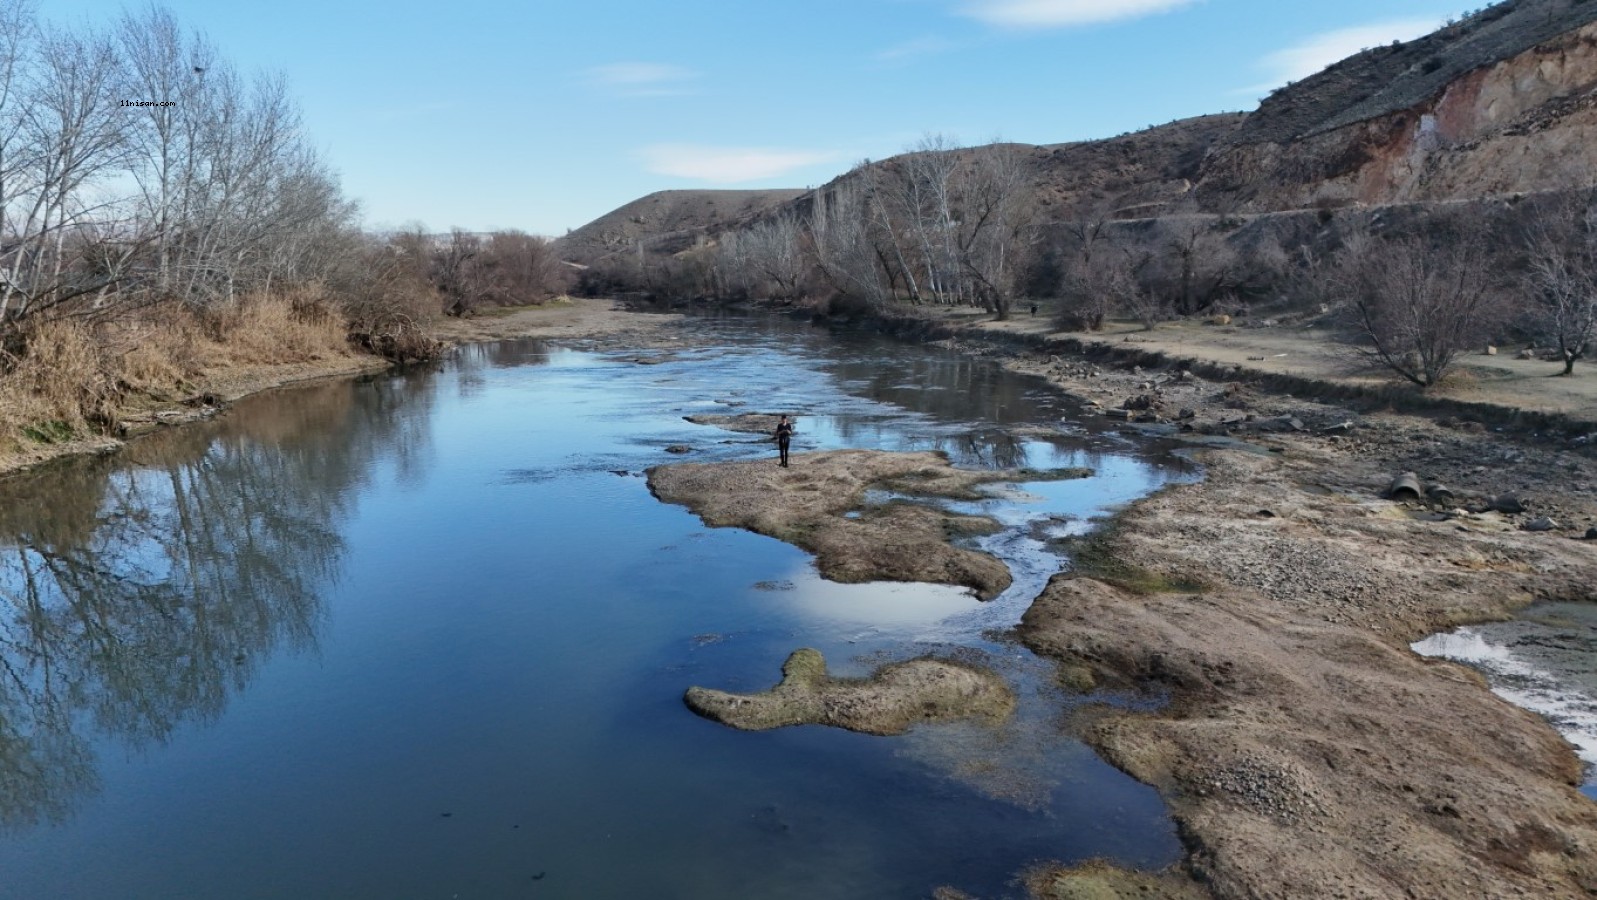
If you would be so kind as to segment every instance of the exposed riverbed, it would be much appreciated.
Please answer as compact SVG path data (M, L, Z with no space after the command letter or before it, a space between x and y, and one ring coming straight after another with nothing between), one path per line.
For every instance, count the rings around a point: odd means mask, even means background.
M392 896L918 897L947 884L991 898L1021 893L1013 878L1035 861L1105 857L1136 868L1173 864L1181 850L1159 797L1060 733L1065 710L1088 699L1060 696L1048 665L1002 637L1062 562L1050 539L1081 531L1091 517L1192 472L1178 460L1081 424L1076 408L1037 381L946 351L817 333L777 322L707 324L708 347L621 353L525 341L468 347L442 368L322 385L243 402L221 420L140 439L119 456L74 460L0 485L0 894L55 897ZM801 550L739 529L706 529L693 514L650 497L641 471L682 458L707 462L772 454L756 437L688 423L684 415L796 411L796 449L944 450L962 467L1094 468L1092 479L1024 485L955 509L997 517L1005 531L973 542L1007 562L1015 583L985 605L961 589L922 585L839 585L820 580ZM743 734L694 716L680 701L690 683L743 692L768 688L791 650L814 646L843 677L931 651L993 667L1017 690L1017 714L1001 727L962 721L883 739L812 726Z

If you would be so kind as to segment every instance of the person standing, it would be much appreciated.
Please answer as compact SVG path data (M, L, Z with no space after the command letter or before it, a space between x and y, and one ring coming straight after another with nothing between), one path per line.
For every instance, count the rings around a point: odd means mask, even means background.
M777 442L781 467L789 467L789 451L791 439L794 430L793 424L785 414L780 416L774 435Z

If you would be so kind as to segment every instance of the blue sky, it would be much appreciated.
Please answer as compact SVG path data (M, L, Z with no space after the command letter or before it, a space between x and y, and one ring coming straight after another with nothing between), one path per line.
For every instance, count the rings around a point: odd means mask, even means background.
M974 144L996 138L1040 144L1103 137L1191 115L1253 108L1262 92L1366 46L1415 37L1471 6L1448 0L768 0L454 0L450 3L352 0L167 0L178 19L207 34L240 69L281 69L304 107L306 133L339 172L347 192L361 201L368 226L381 228L419 222L434 230L518 228L554 236L655 189L801 187L825 182L861 159L890 156L934 131ZM43 0L41 14L59 23L109 23L119 15L124 0Z

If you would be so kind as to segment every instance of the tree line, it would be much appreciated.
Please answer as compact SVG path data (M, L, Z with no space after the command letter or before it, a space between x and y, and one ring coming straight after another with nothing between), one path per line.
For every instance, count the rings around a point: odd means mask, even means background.
M431 235L419 227L392 235L363 231L357 206L304 133L301 112L281 73L242 73L204 35L187 29L168 11L152 5L105 24L64 26L41 17L31 0L0 0L0 446L19 428L34 438L87 426L111 426L118 398L132 392L171 393L209 368L234 362L278 363L364 350L403 360L427 358L440 350L427 325L441 313L463 314L483 305L536 302L563 291L565 275L544 239L517 232Z

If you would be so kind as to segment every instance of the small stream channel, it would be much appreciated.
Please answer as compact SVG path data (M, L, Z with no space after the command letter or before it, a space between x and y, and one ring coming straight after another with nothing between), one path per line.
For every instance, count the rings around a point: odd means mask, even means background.
M762 320L705 323L715 346L663 356L522 341L469 347L440 367L257 396L214 422L148 436L114 457L69 460L0 487L0 896L68 898L289 897L923 897L944 883L987 897L1020 896L1015 876L1035 861L1104 857L1142 868L1174 863L1180 843L1158 797L1061 733L1072 699L1055 691L1048 667L1004 635L1063 561L1049 541L1084 529L1093 516L1194 472L1179 459L1094 426L1043 384L949 352ZM695 461L762 457L770 446L681 419L689 413L797 409L796 452L843 447L946 451L962 467L1091 466L1093 479L1016 486L966 508L995 516L1008 527L981 543L1011 565L1015 586L986 605L951 587L827 584L799 549L737 529L708 529L684 509L655 501L640 474L686 443ZM820 648L837 674L864 675L881 662L930 652L961 653L996 667L1021 693L1020 712L1003 728L943 724L884 739L813 726L743 734L695 717L679 699L688 685L757 691L775 682L783 658L802 645Z

